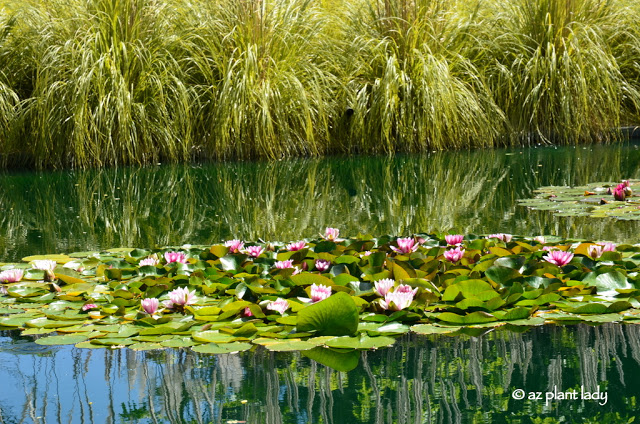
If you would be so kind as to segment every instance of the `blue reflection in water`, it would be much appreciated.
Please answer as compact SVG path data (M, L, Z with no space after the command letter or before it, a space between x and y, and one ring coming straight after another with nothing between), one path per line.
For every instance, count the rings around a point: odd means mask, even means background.
M249 423L326 423L528 422L539 417L550 422L625 422L635 416L640 388L634 381L640 370L640 326L607 324L599 327L581 326L536 328L526 333L495 331L479 337L409 336L402 338L391 348L362 353L357 368L349 372L338 372L296 353L273 353L262 350L231 355L207 356L184 350L137 352L125 349L83 350L65 346L51 348L37 345L11 333L0 339L0 410L2 423L37 422L82 423L226 423L245 421ZM568 399L545 402L545 392L580 392L582 386L589 392L602 391L608 394L607 403L583 399ZM542 394L541 399L513 400L512 393L517 389Z

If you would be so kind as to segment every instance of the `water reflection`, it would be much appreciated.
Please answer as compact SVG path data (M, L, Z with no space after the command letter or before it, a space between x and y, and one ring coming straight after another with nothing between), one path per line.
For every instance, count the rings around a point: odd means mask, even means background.
M523 334L501 331L478 337L430 337L408 336L391 348L362 353L357 368L347 373L335 371L299 354L245 352L241 354L210 356L179 350L152 351L144 353L127 350L82 350L66 347L43 347L8 337L0 339L0 376L4 387L0 394L0 422L121 423L225 423L245 421L249 423L423 423L439 422L479 423L560 422L626 422L635 416L640 387L632 382L640 370L640 325L609 325L600 326L550 327L538 328ZM579 390L583 385L585 391L607 391L607 402L579 399L545 402L545 392ZM540 400L513 400L512 394L515 389L543 393Z
M291 240L315 235L327 226L338 226L347 234L407 234L417 232L452 231L480 233L553 234L561 236L634 241L640 227L639 223L581 218L558 218L545 211L530 211L516 204L516 199L531 197L531 191L542 184L573 185L596 181L640 177L640 152L636 145L605 146L440 152L422 156L331 158L277 162L214 164L195 166L164 166L130 169L45 173L7 173L0 176L0 258L8 262L29 254L93 250L121 246L154 246L213 243L230 238Z

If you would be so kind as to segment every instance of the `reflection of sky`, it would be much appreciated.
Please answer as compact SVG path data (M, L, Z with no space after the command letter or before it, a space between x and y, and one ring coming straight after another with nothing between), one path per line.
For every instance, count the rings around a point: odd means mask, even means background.
M4 173L0 178L0 260L14 261L31 254L72 252L119 247L150 247L189 244L210 244L233 238L289 241L318 235L328 226L340 228L343 236L370 234L408 235L412 233L444 231L481 234L501 232L534 236L540 234L635 242L640 229L638 222L601 219L555 217L548 211L531 211L515 204L518 199L531 198L533 189L545 185L581 185L591 182L640 177L640 151L637 145L619 144L611 146L549 147L446 152L412 156L305 159L276 162L252 162L135 168L45 173Z
M467 422L506 422L510 420L526 422L535 417L558 419L562 422L583 422L594 417L606 422L602 415L615 412L626 418L633 417L640 387L631 383L640 371L640 325L577 326L536 328L524 334L496 331L477 337L420 337L415 335L406 337L391 347L362 354L358 367L347 373L336 372L297 353L246 352L234 355L207 356L184 350L137 352L125 349L78 349L68 346L44 347L23 339L0 338L0 422L71 423L227 423L234 420L252 423L332 423ZM554 384L564 391L584 387L593 391L599 385L608 392L608 402L603 407L587 400L546 405L544 401L516 401L510 398L513 390L521 388L528 392L552 390Z

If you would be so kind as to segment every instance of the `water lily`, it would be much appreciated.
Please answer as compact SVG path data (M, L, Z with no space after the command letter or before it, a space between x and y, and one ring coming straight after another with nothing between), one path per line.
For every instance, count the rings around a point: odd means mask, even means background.
M608 242L606 243L599 243L597 244L603 247L603 252L614 251L616 250L616 244Z
M240 240L234 239L232 240L227 241L223 244L227 247L229 247L229 252L232 253L239 253L244 247L244 242Z
M445 235L445 240L448 245L453 246L461 244L463 240L464 236L462 235Z
M24 272L22 269L9 269L11 270L7 270L0 272L0 282L7 283L17 282L21 280L23 276Z
M455 249L451 249L444 252L444 258L453 263L457 262L464 256L465 250L460 248L461 247L456 247Z
M89 303L82 306L82 311L86 312L87 311L98 308L98 305L93 303Z
M543 236L537 236L533 238L533 241L535 241L541 244L547 243L546 242L546 238Z
M330 267L331 263L330 261L322 259L317 259L315 262L315 267L318 271L323 272L324 272Z
M298 241L286 245L286 250L291 251L297 251L302 249L305 248L306 244L306 242L304 241Z
M252 257L259 257L265 250L263 247L259 246L249 246L248 248L247 246L246 252Z
M6 287L7 286L1 285L0 286L0 295L8 295L8 291Z
M398 311L406 308L411 305L414 295L412 291L408 292L402 291L395 291L393 292L388 292L385 296L385 298L380 300L380 305L383 309L387 310Z
M165 261L166 259L167 264L175 262L183 263L187 263L187 259L184 253L180 252L166 252L164 255Z
M311 301L315 303L316 302L323 300L331 296L331 287L329 286L312 284L310 289Z
M57 262L53 260L34 260L31 264L33 269L41 270L46 271L52 271L56 268L57 264Z
M141 301L141 303L142 307L145 312L150 315L152 315L156 313L158 309L159 304L159 300L156 298L146 298Z
M563 266L569 263L572 259L574 255L571 252L559 250L554 250L549 252L547 256L543 256L543 259L550 263L554 264L558 266Z
M170 300L164 301L163 303L167 308L172 309L176 306L181 306L190 305L195 303L197 299L195 296L196 292L194 290L190 292L187 287L180 287L168 293Z
M251 307L245 307L243 311L243 315L246 317L250 317L254 316L250 308Z
M487 237L490 238L495 238L500 240L506 243L510 242L512 238L512 236L511 234L501 233L495 233L497 234L492 234Z
M53 272L57 265L57 262L53 260L34 260L31 265L35 269L44 271L44 281L48 282L52 282L56 279L54 272Z
M339 229L335 228L327 227L324 234L323 238L328 241L332 241L337 242L343 240L338 238L339 234Z
M613 191L613 195L615 200L620 201L624 201L626 198L626 192L625 187L623 184L619 184Z
M385 296L390 290L392 288L395 286L395 281L392 279L383 279L376 281L374 284L374 292L380 296Z
M293 260L285 260L283 261L279 261L275 262L275 267L278 269L284 269L293 268Z
M153 256L150 256L146 258L141 260L139 263L139 265L140 267L145 266L155 266L159 264L159 261L157 257Z
M413 238L398 238L396 241L398 247L390 246L393 251L397 253L405 254L410 253L416 251L419 245Z
M406 284L401 284L396 288L395 288L394 292L408 293L412 293L414 297L417 294L418 288L413 288L410 286Z
M590 245L588 249L588 254L591 258L595 259L600 257L602 255L603 251L603 246L597 245Z
M266 307L267 309L276 311L283 315L285 312L289 307L290 306L288 301L282 298L278 298L277 300L273 301L270 302Z

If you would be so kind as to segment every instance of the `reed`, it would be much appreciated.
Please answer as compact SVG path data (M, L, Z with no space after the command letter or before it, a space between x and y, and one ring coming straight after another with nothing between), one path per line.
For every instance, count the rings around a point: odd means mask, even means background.
M332 154L413 152L444 149L539 143L572 143L610 140L620 136L615 127L638 124L640 99L640 30L633 20L640 7L630 0L543 0L539 1L385 0L95 0L4 0L0 7L0 165L57 168L188 161L195 158L224 159L280 158Z
M394 2L386 0L354 2L350 11L344 41L350 103L354 111L349 132L349 150L368 152L420 151L438 149L496 145L504 126L503 112L498 109L476 66L468 55L470 46L473 42L473 27L483 24L463 17L455 2L447 0L403 0Z
M318 155L326 152L330 137L329 132L330 118L335 108L333 97L337 78L328 71L325 63L333 59L325 50L326 20L322 10L307 0L221 0L215 1L195 0L189 4L184 41L185 60L190 85L194 87L198 101L198 111L195 126L207 156L218 159L263 157L271 159L301 155Z
M25 150L30 162L37 167L82 167L124 164L138 164L161 161L183 161L189 158L191 143L191 97L176 59L169 53L173 38L168 29L164 5L156 1L130 0L66 1L54 0L43 5L38 2L28 2L24 13L32 16L18 37L23 45L25 37L35 47L30 62L34 68L27 71L32 75L30 91L19 111L14 149Z
M575 143L587 141L606 141L616 136L615 130L622 122L637 121L637 109L640 99L637 72L640 57L638 53L638 31L633 19L638 10L630 2L611 0L543 0L534 2L517 0L512 2L493 2L487 34L479 39L485 41L480 45L487 65L482 71L500 108L505 112L510 128L507 134L514 142L536 142Z

